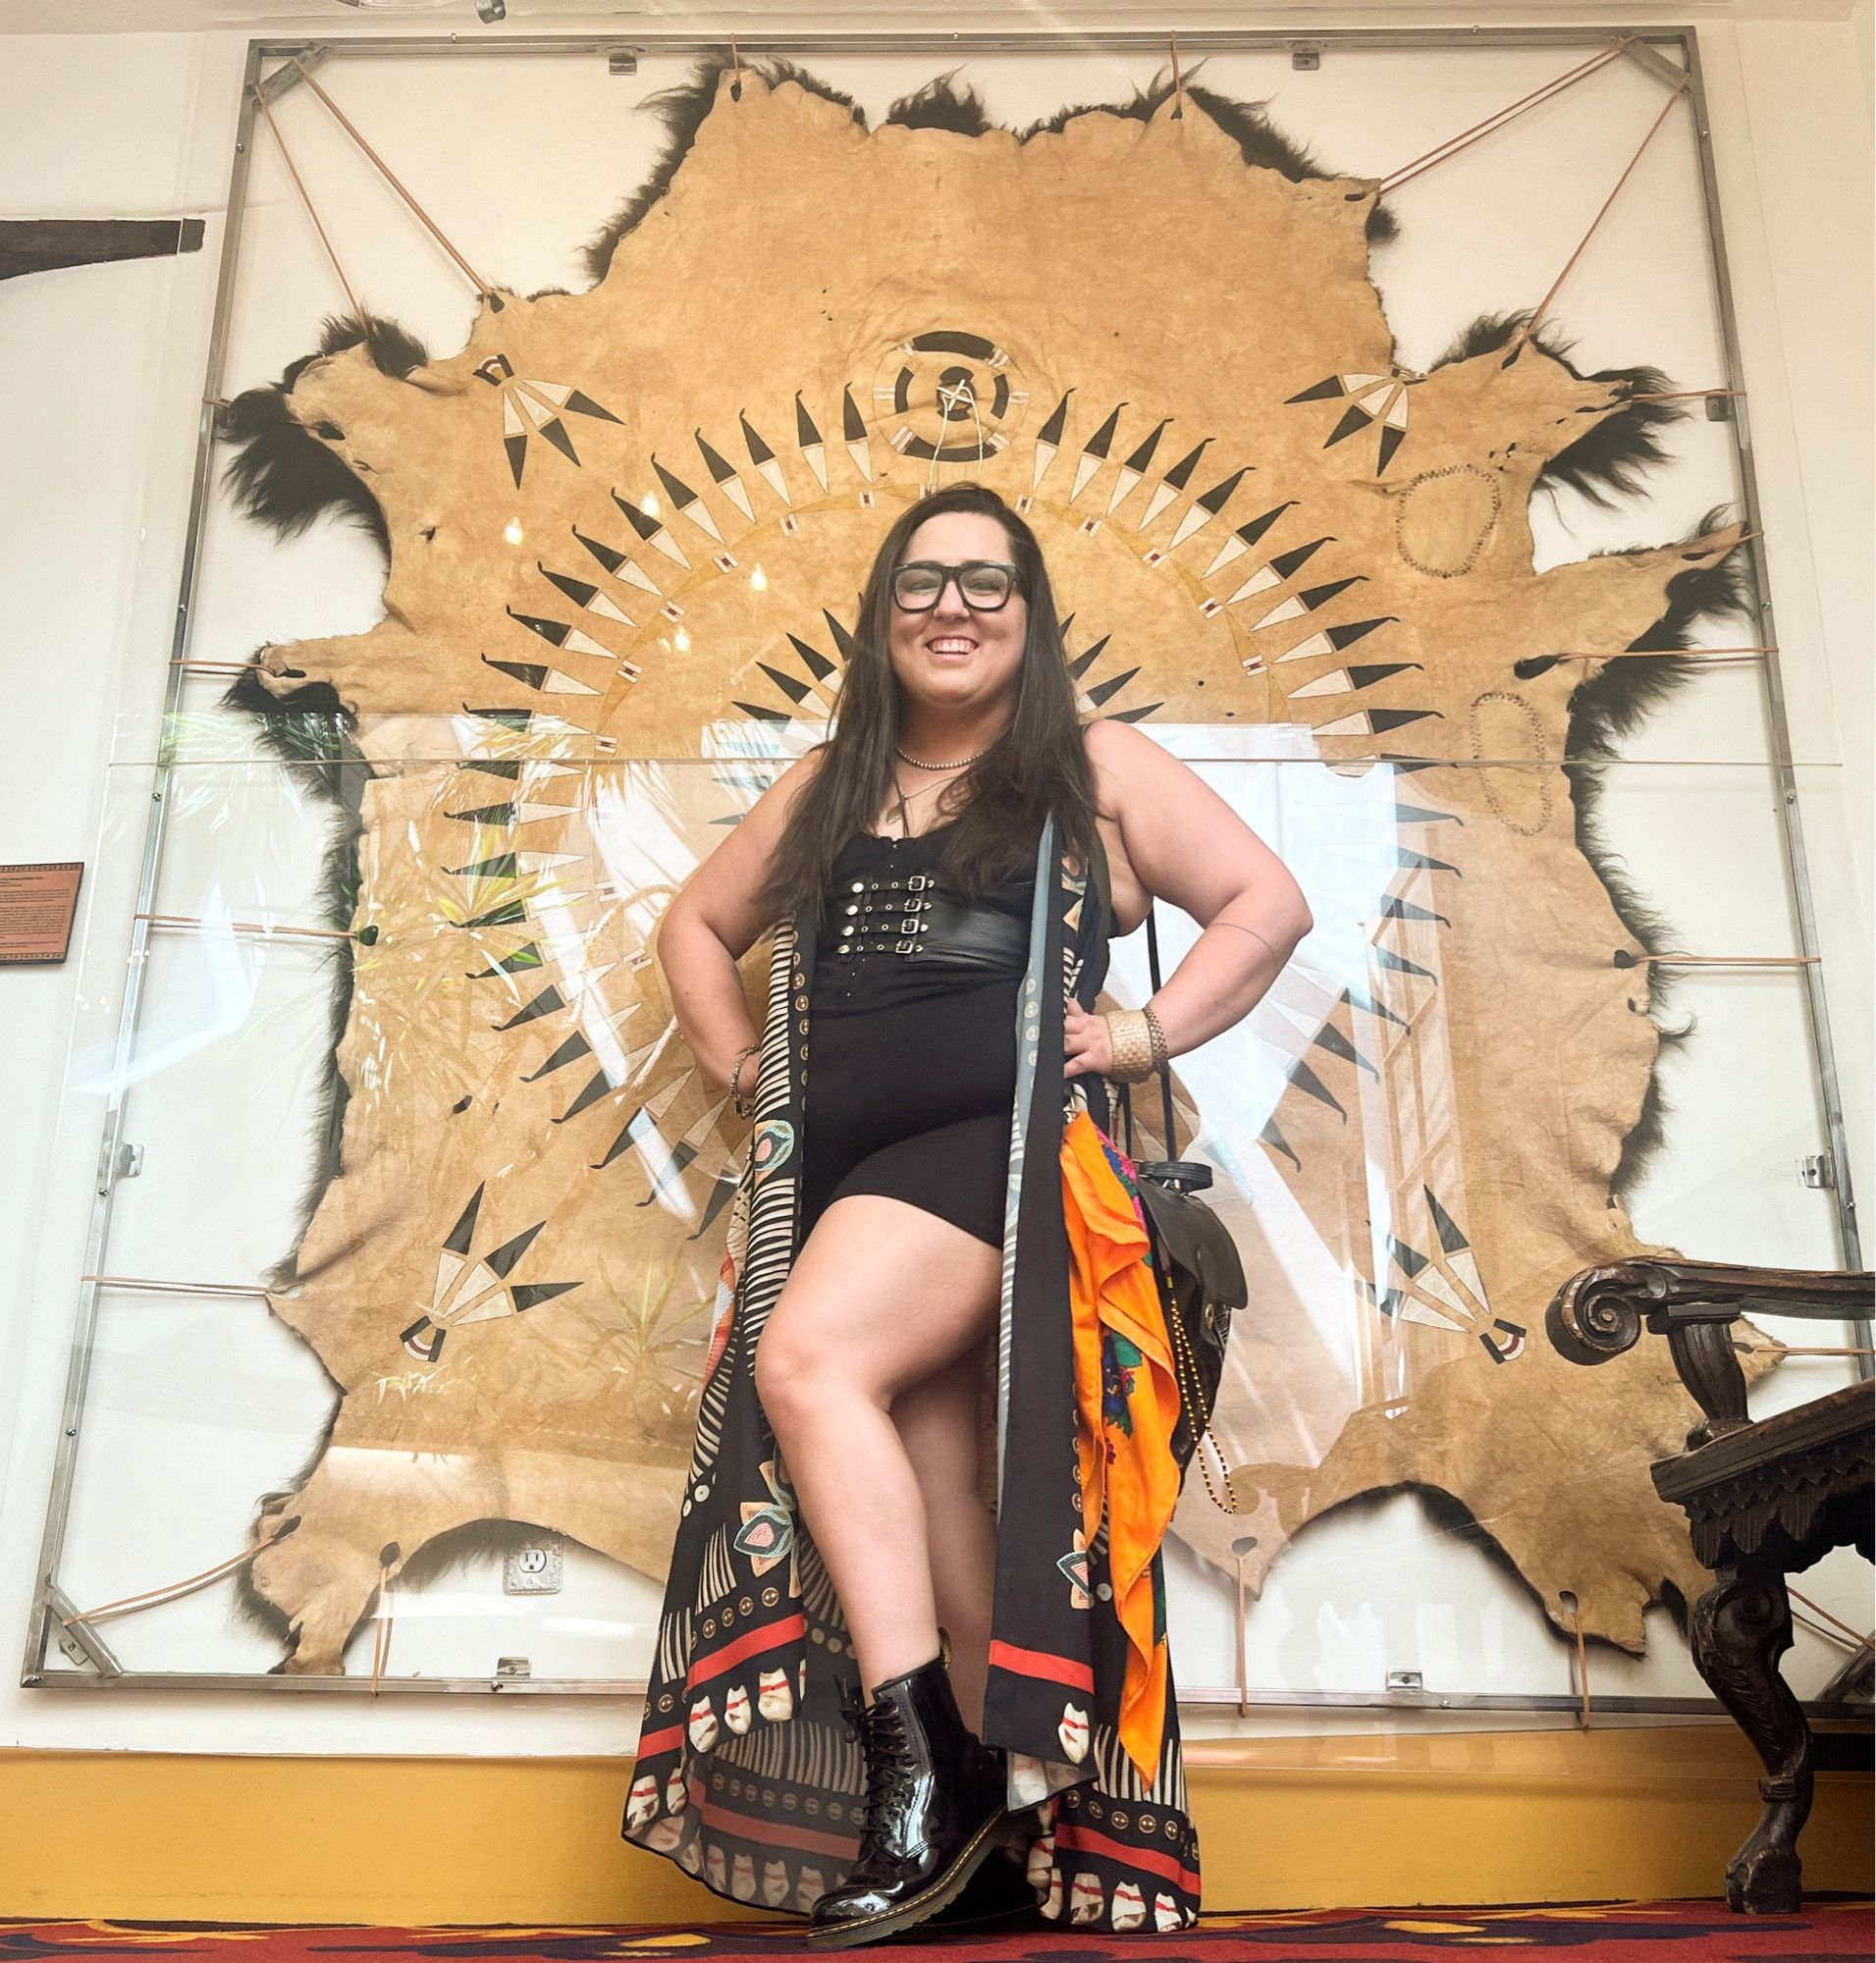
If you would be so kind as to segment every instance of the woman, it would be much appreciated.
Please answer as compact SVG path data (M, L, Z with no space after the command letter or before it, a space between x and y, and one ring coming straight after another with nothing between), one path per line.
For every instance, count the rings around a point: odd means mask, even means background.
M831 739L783 774L670 906L659 944L678 1025L702 1067L727 1085L757 1129L725 1264L729 1313L720 1311L625 1830L727 1895L805 1910L817 1947L871 1942L925 1919L1032 1902L1091 1927L1178 1929L1196 1915L1198 1881L1163 1638L1156 1544L1178 1485L1159 1426L1168 1391L1156 1300L1108 1315L1089 1276L1105 1247L1115 1299L1145 1275L1127 1169L1080 1106L1105 1116L1103 1078L1133 1082L1238 1022L1266 990L1312 923L1283 866L1199 777L1127 723L1079 724L1049 582L1033 532L989 490L962 485L925 499L894 523L872 568ZM1145 1013L1094 1014L1110 933L1134 931L1160 895L1206 929ZM775 928L767 1031L759 1042L735 963ZM997 1388L993 1521L980 1453L986 1381Z

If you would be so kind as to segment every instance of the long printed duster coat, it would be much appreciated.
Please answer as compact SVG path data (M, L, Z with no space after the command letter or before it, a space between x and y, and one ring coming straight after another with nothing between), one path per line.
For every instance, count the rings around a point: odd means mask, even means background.
M796 1251L811 1053L810 1003L815 919L807 912L777 930L749 1162L735 1207L690 1467L623 1831L729 1898L802 1912L847 1874L864 1821L865 1769L851 1718L859 1697L857 1670L837 1597L803 1523L755 1386L756 1349ZM1008 1754L1011 1808L1033 1809L1028 1872L1045 1915L1096 1930L1176 1930L1197 1919L1198 1840L1189 1817L1170 1671L1160 1759L1148 1778L1121 1748L1116 1731L1128 1645L1113 1610L1102 1523L1083 1518L1060 1149L1064 1125L1063 1009L1070 996L1092 1006L1106 971L1106 896L1059 860L1050 825L1041 840L1027 973L1021 990L997 1369L997 1564L984 1739Z

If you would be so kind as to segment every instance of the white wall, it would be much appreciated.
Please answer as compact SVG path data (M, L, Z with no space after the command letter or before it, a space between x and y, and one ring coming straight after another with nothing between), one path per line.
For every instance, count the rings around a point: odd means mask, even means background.
M131 768L108 769L114 716L129 702L146 718L159 700L181 553L217 244L243 46L231 34L0 36L0 209L7 215L207 214L210 249L192 257L39 275L0 286L0 345L10 385L5 469L0 478L0 673L17 783L0 835L0 860L99 859L100 825L134 834L147 790ZM1868 0L1852 22L1715 22L1701 32L1793 717L1861 1189L1870 1195L1870 300ZM92 1107L55 1136L67 1048L114 1028L126 854L112 845L117 886L89 885L102 955L85 967L0 973L0 1743L208 1750L606 1751L628 1744L633 1714L598 1703L404 1698L380 1705L325 1697L24 1692L11 1682L24 1639L97 1142Z
M1872 970L1871 895L1876 879L1876 797L1869 736L1876 716L1870 431L1876 410L1869 364L1847 361L1850 346L1868 335L1872 298L1871 96L1849 43L1869 25L1866 0L1860 24L1742 23L1727 40L1709 35L1708 82L1756 453L1796 758L1804 765L1804 819L1817 858L1813 878L1858 1187L1863 1195L1865 1266L1876 1260L1876 1197L1871 1197L1871 1030L1865 982ZM1829 772L1842 771L1841 796L1829 794Z

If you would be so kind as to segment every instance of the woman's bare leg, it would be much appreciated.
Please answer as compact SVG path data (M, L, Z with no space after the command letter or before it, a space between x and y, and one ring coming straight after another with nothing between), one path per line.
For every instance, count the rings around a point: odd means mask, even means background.
M811 1233L759 1340L757 1385L803 1512L844 1609L866 1688L919 1669L937 1654L938 1620L925 1501L911 1458L891 1414L894 1401L972 1351L989 1328L999 1291L1000 1252L952 1225L903 1202L869 1194L836 1200Z
M938 1622L950 1637L952 1687L966 1724L981 1732L994 1584L996 1541L994 1522L980 1494L980 1403L985 1356L981 1341L943 1369L902 1394L892 1405L892 1416L919 1484L924 1505L928 1554Z

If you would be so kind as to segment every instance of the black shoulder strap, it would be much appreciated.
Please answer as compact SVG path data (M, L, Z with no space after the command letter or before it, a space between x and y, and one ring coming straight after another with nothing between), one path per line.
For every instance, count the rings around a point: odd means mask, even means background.
M1171 1088L1169 1063L1161 1063L1158 1072L1162 1092L1165 1128L1164 1135L1164 1149L1167 1160L1176 1159L1173 1093ZM1146 924L1151 994L1155 995L1160 991L1161 982L1156 927L1156 902L1151 902Z

